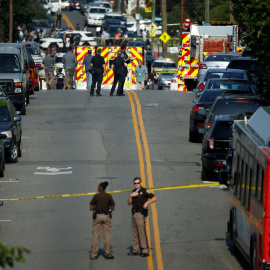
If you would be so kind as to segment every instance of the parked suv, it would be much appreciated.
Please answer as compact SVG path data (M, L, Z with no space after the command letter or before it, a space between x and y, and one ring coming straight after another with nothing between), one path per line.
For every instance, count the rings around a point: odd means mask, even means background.
M213 123L210 128L205 134L203 138L202 145L202 172L201 176L202 180L212 180L213 173L218 172L224 172L226 168L226 163L228 152L229 154L230 145L232 138L232 131L233 121L240 118L236 116L229 116L219 115L215 117L215 118Z
M7 136L4 140L5 157L7 161L13 163L17 162L18 157L21 157L22 152L21 149L21 138L22 134L21 121L21 117L17 115L16 111L12 103L9 99L5 98L0 98L0 133Z
M29 80L28 66L22 66L21 57L19 52L17 48L12 48L6 47L8 48L0 48L0 86L2 86L8 94L13 103L17 110L19 110L24 116L26 113L26 106L28 93L27 92L27 88Z
M205 131L208 130L216 115L222 115L226 114L235 115L241 114L252 115L259 107L264 106L268 106L268 104L267 100L263 98L258 96L244 95L227 96L225 95L226 96L221 96L217 97L210 110L205 121Z

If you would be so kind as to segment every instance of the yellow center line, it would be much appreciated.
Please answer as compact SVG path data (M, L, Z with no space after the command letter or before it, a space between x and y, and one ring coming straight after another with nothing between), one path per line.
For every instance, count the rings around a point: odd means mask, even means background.
M66 14L62 14L62 18L64 19L68 26L69 27L73 28L71 29L74 30L74 28L71 22L67 16Z
M134 128L135 133L136 141L138 152L140 167L140 172L143 186L146 186L145 175L145 169L143 157L142 147L140 139L140 134L139 132L137 119L136 115L135 106L133 101L132 96L128 91L126 91L128 95L131 106L132 116L133 120ZM149 220L147 216L146 230L149 248L151 251L151 242L150 231ZM153 262L152 252L149 253L150 256L147 257L148 267L149 270L153 270L154 269Z
M147 176L148 180L149 188L154 188L153 181L152 169L150 157L150 153L147 140L141 109L141 105L137 95L132 89L131 91L134 96L136 102L137 108L138 117L141 131L142 137L145 153L145 157L147 168ZM155 202L154 204L151 204L152 213L153 221L154 234L155 246L157 265L158 270L163 270L163 264L161 248L160 242L160 238L158 222L158 216Z

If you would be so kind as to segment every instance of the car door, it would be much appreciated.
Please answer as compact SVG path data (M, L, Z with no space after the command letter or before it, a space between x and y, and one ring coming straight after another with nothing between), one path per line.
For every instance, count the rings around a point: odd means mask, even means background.
M16 140L17 144L20 140L21 138L21 121L14 121L14 117L17 116L16 110L15 109L11 101L8 101L8 102L7 106L9 111L12 123L14 135L15 135Z

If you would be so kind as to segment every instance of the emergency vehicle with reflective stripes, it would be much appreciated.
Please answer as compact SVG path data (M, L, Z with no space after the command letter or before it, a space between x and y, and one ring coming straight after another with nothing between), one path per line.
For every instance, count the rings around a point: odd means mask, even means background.
M184 24L184 28L186 31L182 33L182 44L179 49L178 66L178 91L188 91L186 90L196 88L198 71L200 62L204 60L207 56L215 52L227 52L231 51L232 47L232 41L233 37L234 37L238 43L238 37L233 36L235 33L234 29L235 25L231 26L230 23L223 22L222 26L205 26L191 25L190 20L187 18ZM235 46L235 52L237 49Z
M231 178L229 182L229 199L230 213L228 225L228 232L232 241L234 248L238 249L249 262L252 270L266 269L270 269L270 106L266 107L260 107L249 120L239 120L234 122L232 147L233 153Z
M83 65L83 61L84 57L88 55L88 50L90 49L92 50L92 54L94 57L96 50L101 49L102 50L101 55L105 61L105 68L106 74L103 80L102 85L102 89L110 90L112 86L114 79L114 74L112 68L112 63L115 57L117 57L117 53L120 48L119 46L89 46L85 47L75 47L75 54L78 62L77 67L75 74L75 79L76 89L86 89L86 73L85 68ZM131 63L127 64L128 73L125 80L124 89L129 90L136 89L136 80L134 72L136 67L138 66L138 60L141 60L143 64L145 64L144 47L127 47L126 52L131 58Z

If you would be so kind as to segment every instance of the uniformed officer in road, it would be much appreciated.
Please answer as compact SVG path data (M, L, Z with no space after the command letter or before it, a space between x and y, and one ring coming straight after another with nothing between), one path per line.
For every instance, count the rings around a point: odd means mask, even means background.
M157 201L157 197L153 193L149 193L146 189L142 187L141 181L141 177L135 177L133 181L135 187L133 191L130 195L128 199L128 205L132 205L132 233L133 251L128 253L128 255L140 255L143 257L149 256L149 250L146 233L146 221L148 213L148 205Z
M92 69L93 67L92 83L91 87L90 94L92 97L94 94L94 89L97 83L96 95L98 96L102 96L100 93L101 89L101 85L103 80L103 75L104 77L106 73L105 66L105 62L104 58L100 55L102 51L101 49L98 49L96 55L92 58L91 63Z
M129 64L131 61L131 59L126 52L126 45L124 42L121 46L122 53L121 57L124 59L126 64ZM123 93L123 90L125 82L126 77L128 73L127 65L124 69L124 81L122 85L121 92L120 90L120 95L124 94Z
M99 193L94 196L90 202L90 210L93 211L93 217L92 240L92 252L90 255L90 259L95 260L97 256L99 248L99 241L102 229L104 239L105 259L115 259L111 252L111 243L110 239L111 233L111 217L112 217L111 213L115 208L115 203L111 195L105 192L105 190L109 183L107 182L103 182L99 184L98 189Z
M117 55L117 57L113 60L112 67L114 74L114 81L113 85L111 89L110 96L113 96L117 83L119 82L117 92L117 96L123 96L126 94L123 94L123 86L125 78L125 76L123 68L127 66L127 65L125 62L124 58L122 58L122 54L123 54L122 50L118 50Z

